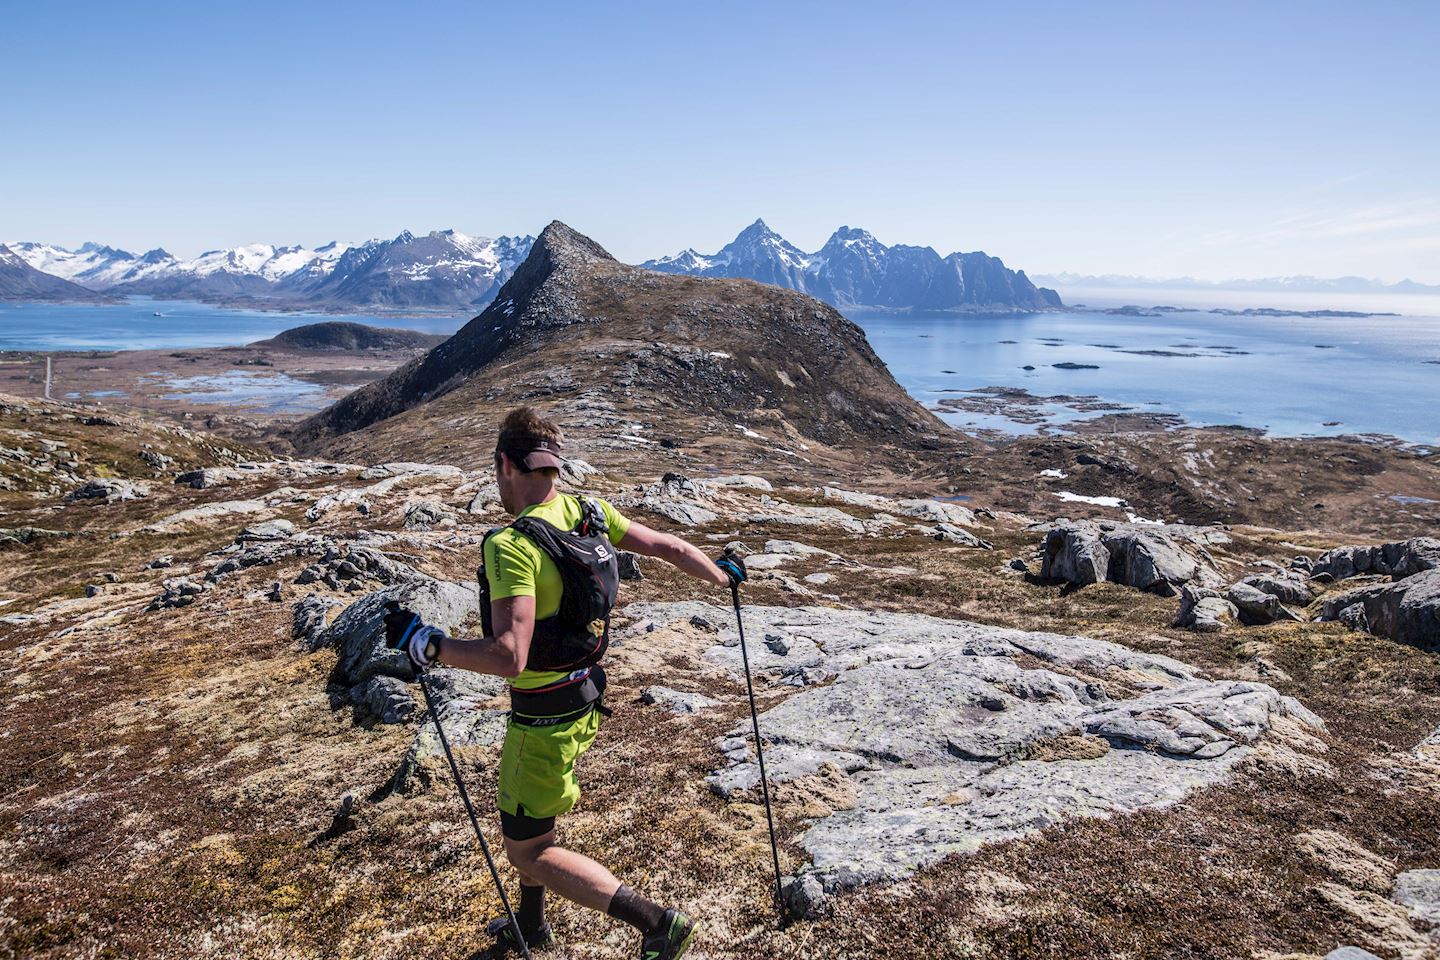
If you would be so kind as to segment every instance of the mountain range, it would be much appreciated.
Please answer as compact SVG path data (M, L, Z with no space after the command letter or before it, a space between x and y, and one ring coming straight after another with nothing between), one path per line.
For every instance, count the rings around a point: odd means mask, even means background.
M389 241L334 242L315 248L258 244L209 251L185 261L159 248L139 254L92 242L73 249L33 241L7 245L31 270L70 283L55 285L49 299L93 299L93 294L254 303L277 308L456 309L488 304L532 248L533 236L482 238L444 229L418 237L407 231ZM943 258L930 247L882 244L864 230L844 226L816 253L804 253L758 220L717 253L705 257L692 249L640 265L663 273L756 280L808 294L837 306L908 310L1035 310L1062 306L1055 291L1034 286L1024 274L983 253L955 253ZM0 281L0 298L31 299L25 291L45 284L15 278ZM0 263L0 276L15 270Z
M841 308L865 307L910 310L948 311L1041 310L1062 307L1061 299L1054 290L1035 286L1022 270L1010 270L1001 260L981 252L938 254L933 248L899 244L887 247L866 230L844 226L836 230L821 249L811 254L798 249L758 219L718 252L706 256L690 248L673 256L647 261L640 266L662 272L707 277L747 278L803 292Z
M49 299L90 299L94 294L151 296L164 299L265 300L276 306L318 306L466 308L488 303L529 251L534 237L479 238L446 229L418 237L406 230L392 240L372 240L358 244L334 242L315 248L255 244L206 252L184 261L159 248L140 254L89 242L77 249L27 242L8 244L10 251L34 271L69 283L73 297L55 293ZM12 285L24 287L19 278L5 279L15 268L0 262L0 295Z

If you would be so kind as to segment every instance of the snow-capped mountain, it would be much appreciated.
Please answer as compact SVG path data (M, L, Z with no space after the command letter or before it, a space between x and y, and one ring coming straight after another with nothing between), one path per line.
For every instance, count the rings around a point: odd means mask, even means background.
M372 242L351 249L339 257L331 269L302 289L307 296L347 303L381 306L468 306L488 303L531 249L534 237L478 238L445 229L418 238L406 230L390 242Z
M391 241L373 240L358 244L337 241L315 248L258 244L209 251L183 261L159 249L140 255L89 242L76 249L29 242L10 244L15 254L31 268L94 291L173 298L220 299L261 298L304 304L409 307L475 306L487 303L528 253L533 237L481 238L446 229L417 238L407 230Z
M103 296L62 277L37 270L18 252L7 245L0 245L0 300L55 300L72 301L103 300Z
M874 307L933 310L1024 310L1060 307L1062 302L1055 291L1034 286L1022 271L1009 270L1000 260L982 253L953 253L943 258L931 248L906 245L887 246L862 229L841 226L817 253L804 253L758 220L717 253L708 256L689 249L677 255L648 261L641 266L664 272L716 277L742 277L801 291L841 307Z

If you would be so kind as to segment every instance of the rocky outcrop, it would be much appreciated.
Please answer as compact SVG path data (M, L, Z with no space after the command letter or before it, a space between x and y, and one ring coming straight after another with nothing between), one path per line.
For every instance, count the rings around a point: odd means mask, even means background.
M1376 584L1347 591L1324 601L1319 620L1344 621L1354 629L1362 629L1374 634L1427 649L1440 648L1440 567L1414 574L1396 582Z
M1311 572L1313 576L1325 575L1337 581L1366 573L1388 575L1397 580L1428 570L1440 567L1440 539L1429 537L1416 537L1408 540L1388 543L1373 547L1347 546L1326 552L1313 562Z
M626 495L613 499L616 507L642 509L664 517L682 526L699 526L719 519L710 501L714 490L702 481L695 481L675 473L667 473L657 482L643 487L637 495Z
M196 601L200 595L208 589L208 584L181 577L163 581L163 589L161 594L154 598L146 608L146 612L151 612L188 606Z
M148 486L127 480L108 478L93 478L87 480L68 494L65 499L71 501L101 499L108 503L112 503L149 497L150 491Z
M838 609L746 606L745 617L751 667L761 690L778 691L791 684L798 690L760 717L770 778L804 794L810 784L841 782L854 800L836 805L797 836L797 843L813 860L800 876L813 876L825 890L899 877L949 854L969 851L1075 817L1174 805L1195 789L1221 781L1279 728L1290 731L1324 726L1309 710L1265 684L1207 680L1179 661L1088 638L1013 630L915 615ZM722 627L704 659L743 683L737 637L723 610L699 603L631 604L627 632L682 630L695 618ZM747 721L716 743L726 759L708 781L723 796L753 796L759 782Z
M1081 585L1111 581L1166 596L1175 596L1183 585L1194 583L1203 587L1219 582L1219 575L1210 564L1191 555L1166 533L1154 527L1125 524L1099 524L1089 521L1061 520L1048 531L1043 544L1042 579L1065 581Z

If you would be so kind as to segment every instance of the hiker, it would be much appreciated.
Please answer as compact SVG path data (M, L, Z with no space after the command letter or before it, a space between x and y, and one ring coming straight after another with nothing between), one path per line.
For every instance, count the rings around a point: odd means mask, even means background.
M494 460L501 502L516 521L487 535L482 546L483 567L479 575L483 636L476 639L453 638L392 603L386 619L387 643L404 648L420 671L439 664L508 678L511 690L511 709L498 775L498 803L506 855L521 877L516 919L527 946L537 949L555 942L543 905L547 890L627 923L641 932L641 960L672 960L684 954L698 925L682 911L655 903L619 881L604 865L556 843L556 818L571 810L581 795L573 764L593 741L607 711L601 701L606 681L599 663L608 644L609 613L618 584L616 547L667 561L681 571L707 583L733 586L747 579L743 558L728 551L714 562L688 542L627 519L605 500L558 493L563 437L557 425L528 406L511 411L501 424ZM503 916L488 928L503 944L516 949L514 926Z

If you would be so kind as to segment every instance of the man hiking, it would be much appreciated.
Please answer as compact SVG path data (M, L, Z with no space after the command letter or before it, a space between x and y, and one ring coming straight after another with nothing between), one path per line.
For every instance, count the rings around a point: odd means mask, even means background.
M574 762L592 744L606 710L601 702L605 681L599 663L608 643L609 610L618 584L615 547L664 560L697 579L717 585L739 584L747 578L743 560L729 551L713 562L692 544L627 519L605 500L558 493L563 437L557 425L528 406L510 412L501 424L494 460L500 499L515 522L486 536L482 550L481 607L484 635L476 639L451 638L393 603L386 618L387 643L405 650L420 671L437 664L506 677L511 687L511 709L498 777L498 801L505 852L521 878L516 918L527 947L540 948L555 942L543 908L546 890L632 925L641 933L641 960L674 960L687 951L697 923L679 910L654 903L618 881L604 865L556 843L556 818L571 810L580 796ZM508 917L492 922L489 930L508 946L518 949Z

